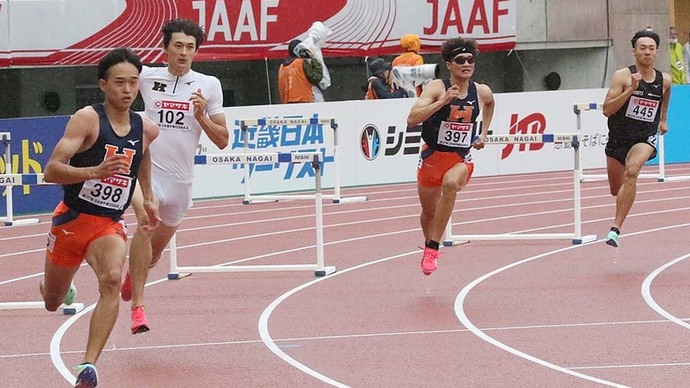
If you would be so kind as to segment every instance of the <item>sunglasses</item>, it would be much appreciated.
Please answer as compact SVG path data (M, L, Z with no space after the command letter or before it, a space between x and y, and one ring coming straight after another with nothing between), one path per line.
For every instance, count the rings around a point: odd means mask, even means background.
M462 56L458 56L454 58L451 60L457 64L462 65L463 65L466 63L472 64L476 61L475 60L474 56L464 57Z

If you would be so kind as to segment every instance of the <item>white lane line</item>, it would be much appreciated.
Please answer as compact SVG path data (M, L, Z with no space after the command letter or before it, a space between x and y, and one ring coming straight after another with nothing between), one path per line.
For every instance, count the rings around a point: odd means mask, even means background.
M651 285L654 279L661 273L668 268L690 257L690 253L675 259L661 266L646 277L641 286L641 291L643 298L648 305L659 314L668 320L687 329L690 329L690 324L687 323L671 314L657 304L651 294Z
M336 272L325 277L319 278L292 289L282 295L269 304L265 310L261 314L258 324L258 329L262 340L267 347L275 354L289 364L301 371L327 384L337 387L346 388L348 386L324 375L308 367L286 354L275 342L271 336L268 329L268 322L271 315L277 306L289 297L298 292L312 285L331 278L371 265L420 253L419 249L409 252L365 263Z
M442 334L471 333L467 328L459 329L420 330L397 332L389 332L329 335L279 338L274 339L275 343L308 341L349 340L357 338L376 338L402 336ZM592 327L661 324L670 324L669 320L665 319L657 320L631 321L590 322L582 323L568 323L496 327L487 327L481 329L484 331L510 331L537 330L556 328ZM117 348L112 347L104 349L103 353L129 351L170 349L200 347L227 346L232 345L259 344L264 342L260 339L248 339L231 341L188 343L148 346L125 347ZM50 356L50 352L38 352L36 353L22 353L0 354L0 359L25 358ZM84 350L63 350L60 354L82 354ZM690 318L683 318L684 321L690 321ZM587 368L599 368L593 366Z
M614 387L626 387L626 386L571 370L567 368L548 362L518 350L503 343L486 334L486 333L475 326L466 315L464 309L464 302L469 292L480 283L492 276L517 266L523 264L548 256L584 246L586 246L602 241L600 240L596 242L564 248L542 254L518 261L490 272L476 279L462 289L455 301L455 312L460 322L478 337L491 344L512 354L548 368L586 380Z
M462 324L478 337L491 344L510 353L527 360L557 371L590 381L614 387L625 387L624 385L590 376L549 362L520 351L501 342L488 335L483 331L475 326L467 316L464 310L464 303L467 296L472 289L485 280L495 275L523 264L549 256L570 250L602 242L604 240L599 240L595 242L563 248L524 259L497 269L482 276L476 279L463 288L456 298L455 305L455 311L456 315ZM626 234L625 237L677 228L690 226L690 223L668 226Z
M96 307L96 303L94 303L68 319L58 328L51 339L50 348L50 355L53 364L57 370L65 379L68 383L73 384L76 380L76 376L73 375L65 364L60 349L60 345L65 334L70 327L79 319L86 314L91 311ZM169 280L166 277L158 280L148 283L144 286L146 287Z

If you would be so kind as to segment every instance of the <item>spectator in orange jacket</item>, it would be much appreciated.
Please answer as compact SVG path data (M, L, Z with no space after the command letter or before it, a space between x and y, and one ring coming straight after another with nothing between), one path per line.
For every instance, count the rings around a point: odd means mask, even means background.
M323 76L323 66L313 54L308 50L303 50L295 54L295 49L301 41L297 39L290 41L288 49L289 55L280 66L278 74L278 78L280 97L280 103L305 103L314 102L314 95L312 87L320 82Z
M401 38L400 42L403 53L398 56L393 60L392 65L393 68L399 66L417 66L425 64L422 56L418 54L421 47L421 41L418 35L412 34L406 34ZM416 89L417 96L421 95L422 89L420 84Z

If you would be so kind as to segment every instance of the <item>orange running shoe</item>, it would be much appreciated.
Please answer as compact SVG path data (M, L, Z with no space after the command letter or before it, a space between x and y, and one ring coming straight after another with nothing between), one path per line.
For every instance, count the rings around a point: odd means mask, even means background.
M129 273L129 271L127 271L125 277L125 278L121 286L120 295L121 295L121 299L126 302L131 301L132 297L131 279Z
M135 306L132 311L131 319L132 323L131 330L132 334L137 334L146 332L150 330L147 320L144 308L143 306Z
M421 265L422 271L424 275L429 275L437 269L437 260L440 255L439 251L425 246L423 257L421 261Z

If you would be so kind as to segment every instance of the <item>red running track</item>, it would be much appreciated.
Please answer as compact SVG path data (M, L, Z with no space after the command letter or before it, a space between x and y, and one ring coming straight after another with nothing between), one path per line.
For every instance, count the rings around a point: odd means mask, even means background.
M310 271L196 274L178 281L166 281L168 255L152 272L147 290L147 312L153 331L135 336L129 334L129 304L122 304L119 319L98 365L102 387L186 387L190 386L293 387L351 386L356 387L498 387L613 386L658 387L683 386L690 380L690 303L690 269L688 237L690 230L690 183L640 180L636 204L624 226L618 249L602 243L614 215L614 198L610 196L606 182L583 183L582 234L597 234L601 239L589 244L574 245L568 240L480 241L443 249L437 273L423 277L419 266L422 238L418 223L419 208L414 183L343 190L343 196L368 195L369 202L324 205L325 264L337 266L337 273L316 279ZM242 205L240 199L197 201L182 225L177 239L180 265L214 265L241 261L245 264L309 263L315 261L314 204L306 200ZM84 312L71 317L39 310L0 310L0 373L3 387L69 387L85 346L90 310L98 297L93 272L84 266L77 275L78 300L88 306ZM573 231L573 181L571 172L475 178L459 196L453 217L453 234L525 232L536 233L567 233ZM0 301L36 301L49 217L41 216L41 224L0 228ZM689 165L668 165L668 175L690 175Z

